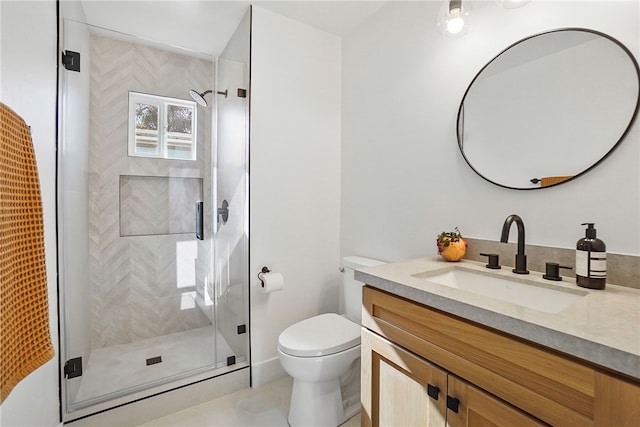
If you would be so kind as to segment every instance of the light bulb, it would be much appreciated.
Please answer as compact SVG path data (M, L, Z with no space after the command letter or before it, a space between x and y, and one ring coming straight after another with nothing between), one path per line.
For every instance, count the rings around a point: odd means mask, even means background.
M446 37L450 37L455 38L463 36L467 33L469 23L468 19L469 15L469 10L467 4L463 5L461 0L448 0L442 4L436 15L436 27L440 34Z
M460 13L460 9L455 9L457 10L452 11L447 20L446 25L447 32L451 34L458 34L464 27L464 20Z

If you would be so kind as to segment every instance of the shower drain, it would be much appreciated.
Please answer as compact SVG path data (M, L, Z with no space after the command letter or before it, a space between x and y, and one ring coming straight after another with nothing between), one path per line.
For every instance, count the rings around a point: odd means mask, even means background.
M146 359L146 365L149 366L163 362L161 356L157 356L155 357L154 357Z

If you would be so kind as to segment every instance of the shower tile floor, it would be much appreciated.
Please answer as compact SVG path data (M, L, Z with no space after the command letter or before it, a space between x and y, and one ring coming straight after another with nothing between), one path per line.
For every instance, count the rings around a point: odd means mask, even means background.
M293 381L291 377L288 376L260 387L241 390L232 394L216 399L144 424L138 427L264 427L288 427L287 417ZM342 425L342 427L359 427L361 422L360 414L357 414Z
M203 367L216 365L215 336L217 340L218 352L223 357L225 367L226 357L234 354L224 338L212 325L192 330L139 341L134 343L118 345L92 351L82 376L76 400L78 402L120 391ZM163 362L147 366L146 360L159 356Z

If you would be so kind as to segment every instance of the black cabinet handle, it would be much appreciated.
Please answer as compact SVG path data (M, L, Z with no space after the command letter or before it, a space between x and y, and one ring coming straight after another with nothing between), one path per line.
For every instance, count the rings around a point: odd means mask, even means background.
M458 398L455 398L451 396L447 395L447 402L446 404L447 408L456 413L460 412L459 411L459 404L460 402Z
M440 388L437 386L430 384L428 384L427 387L427 393L432 399L437 400L438 400Z

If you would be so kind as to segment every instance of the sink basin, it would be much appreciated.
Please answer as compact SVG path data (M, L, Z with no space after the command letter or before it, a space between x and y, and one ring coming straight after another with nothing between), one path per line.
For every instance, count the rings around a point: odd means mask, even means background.
M472 270L460 266L443 270L432 271L414 274L412 277L423 279L430 282L458 289L541 311L549 313L558 313L588 294L583 291L552 287L526 279L506 277L488 272Z

